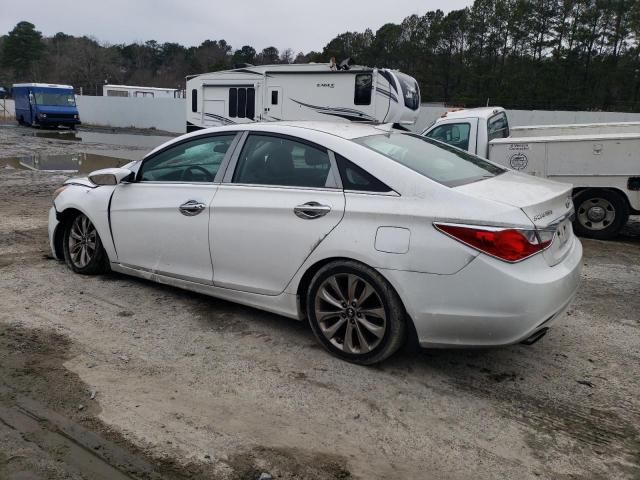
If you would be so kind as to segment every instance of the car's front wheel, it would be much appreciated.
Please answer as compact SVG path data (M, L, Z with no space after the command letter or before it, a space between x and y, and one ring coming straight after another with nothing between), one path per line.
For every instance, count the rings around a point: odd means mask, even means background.
M89 275L104 273L108 271L108 258L96 229L88 217L83 214L79 214L67 223L65 227L63 248L65 260L70 269L77 273Z
M391 356L401 345L404 339L406 326L406 313L398 296L389 283L376 271L355 261L336 261L326 265L317 272L310 283L307 293L307 312L312 330L319 341L327 350L339 357L352 362L365 365L375 364Z

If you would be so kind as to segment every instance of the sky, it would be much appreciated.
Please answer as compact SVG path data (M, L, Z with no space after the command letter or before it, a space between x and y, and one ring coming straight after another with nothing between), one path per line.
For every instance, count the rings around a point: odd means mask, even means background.
M161 43L174 42L187 46L196 46L206 39L224 39L236 49L244 45L251 45L259 51L268 46L274 46L281 50L291 48L297 52L320 51L335 36L346 31L362 31L367 28L375 30L387 22L398 23L407 16L437 9L447 11L463 8L471 4L471 0L256 0L127 0L22 0L14 3L7 0L0 10L0 35L7 33L21 20L32 22L45 36L51 36L58 32L79 36L91 36L103 43L117 44L155 40Z

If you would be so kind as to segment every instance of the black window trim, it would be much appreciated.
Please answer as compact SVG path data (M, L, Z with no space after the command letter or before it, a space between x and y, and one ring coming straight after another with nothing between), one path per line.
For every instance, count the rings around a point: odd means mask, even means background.
M340 178L340 182L345 193L354 194L372 195L385 196L389 196L400 197L401 194L388 185L386 182L381 181L378 177L374 175L365 168L343 155L338 153L330 152L334 155L338 155L342 157L349 162L355 165L361 169L376 180L389 188L389 190L385 192L369 190L356 190L348 189L344 188L341 175L340 170L337 164L337 158L334 157L336 164L338 175Z
M222 179L231 158L237 147L243 132L232 130L222 132L208 133L189 137L169 145L144 158L141 162L135 175L135 180L130 183L143 184L196 184L201 185L208 184L212 185L222 183ZM223 136L229 136L235 135L222 161L214 179L212 182L195 182L173 181L165 181L141 180L144 163L169 150L180 145L207 138L213 138Z
M227 186L266 188L323 191L343 191L342 187L342 183L338 181L340 177L336 161L331 150L314 142L296 136L279 133L263 131L245 131L235 148L235 150L226 168L221 184ZM293 186L260 184L249 184L233 182L233 176L237 167L240 156L249 137L250 136L265 136L275 138L280 138L299 143L327 152L330 162L329 176L332 176L336 186L332 187L327 186L321 187Z

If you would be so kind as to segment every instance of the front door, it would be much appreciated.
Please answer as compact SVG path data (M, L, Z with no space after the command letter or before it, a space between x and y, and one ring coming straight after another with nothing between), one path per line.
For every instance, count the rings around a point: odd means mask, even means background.
M233 168L232 164L214 199L210 234L214 269L214 284L221 287L270 295L280 294L306 259L341 220L344 212L345 200L342 189L337 188L337 173L326 149L300 142L292 138L252 133L248 136Z
M135 182L119 184L112 198L110 215L118 262L122 265L200 283L212 284L213 274L209 245L210 206L217 189L216 179L222 163L235 139L235 134L228 134L200 137L179 143L144 160Z

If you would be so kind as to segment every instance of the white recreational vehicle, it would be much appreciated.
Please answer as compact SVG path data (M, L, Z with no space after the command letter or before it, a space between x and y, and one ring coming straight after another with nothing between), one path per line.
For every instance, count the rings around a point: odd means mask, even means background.
M295 120L321 120L364 121L401 124L412 124L416 121L420 104L420 94L418 85L414 78L395 70L372 68L360 66L336 68L334 64L286 64L280 65L251 66L187 77L187 131L216 126L260 121Z
M183 90L172 88L148 87L121 85L105 84L103 87L103 96L128 97L153 98L184 98Z

